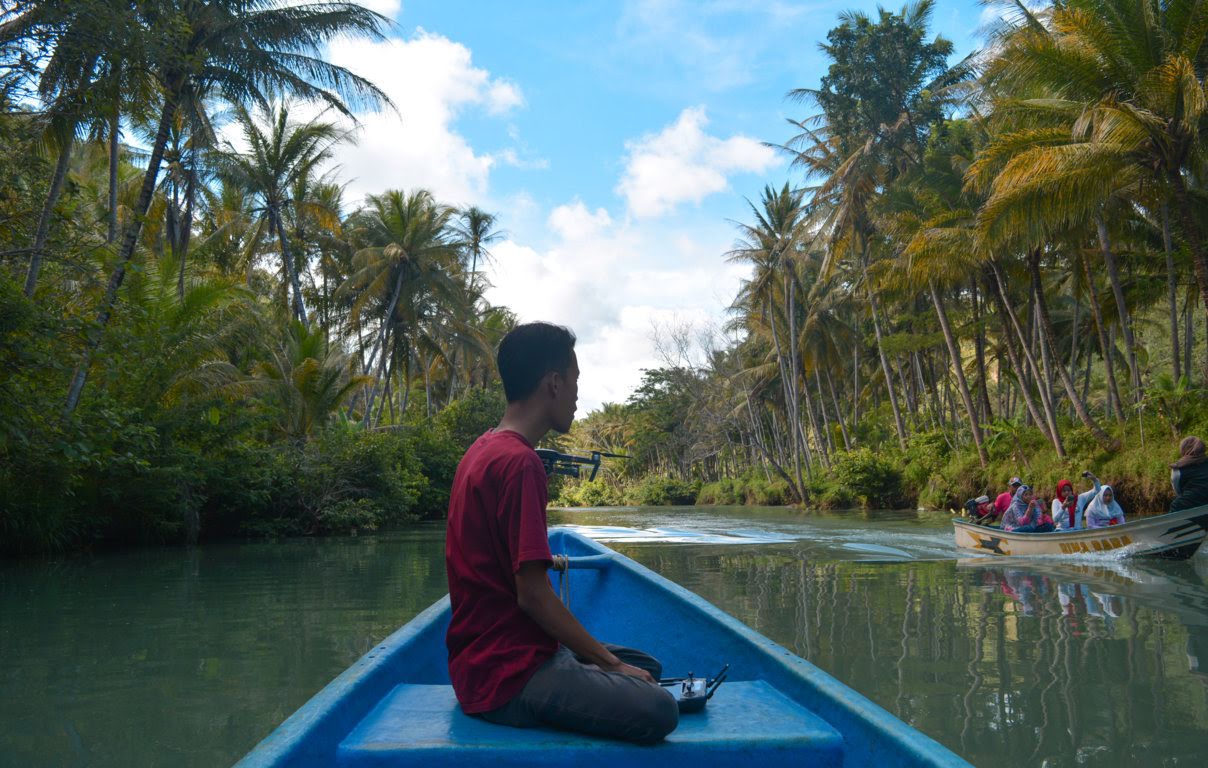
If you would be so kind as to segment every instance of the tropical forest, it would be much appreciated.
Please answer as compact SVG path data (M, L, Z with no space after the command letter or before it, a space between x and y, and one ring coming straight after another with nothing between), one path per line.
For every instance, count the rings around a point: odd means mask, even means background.
M616 503L801 504L810 507L959 509L964 500L1003 489L1013 475L1046 489L1091 467L1112 479L1133 510L1161 512L1172 497L1168 467L1186 433L1208 431L1208 241L1208 49L1202 4L1119 0L1074 0L1041 6L1000 2L984 48L956 62L951 42L928 32L935 3L924 0L893 11L845 13L821 45L830 64L817 89L794 89L787 98L799 114L771 144L790 156L797 178L767 186L737 227L736 246L723 257L750 267L750 277L733 301L729 326L700 338L670 330L665 367L650 371L627 402L608 406L575 423L574 441L633 456L612 474L563 488L566 504Z
M1188 0L1065 0L1049 4L1001 3L979 51L957 60L952 43L932 31L933 1L921 0L896 9L844 13L820 44L828 65L819 85L786 93L787 124L769 125L761 138L791 161L792 177L767 180L720 259L748 270L725 325L708 334L671 334L663 366L647 370L629 399L585 413L553 447L619 453L594 480L558 479L550 495L556 505L756 504L949 510L1022 474L1041 487L1091 466L1113 481L1130 510L1162 512L1171 495L1168 465L1183 434L1208 432L1208 6ZM390 22L355 3L284 4L259 0L72 1L0 3L0 551L18 555L49 554L105 542L136 544L373 531L445 515L451 478L462 451L504 411L493 350L525 308L494 306L485 298L492 254L510 213L450 204L406 181L353 200L333 155L356 135L345 127L355 109L400 110L374 82L324 59L324 45L337 38L382 39Z

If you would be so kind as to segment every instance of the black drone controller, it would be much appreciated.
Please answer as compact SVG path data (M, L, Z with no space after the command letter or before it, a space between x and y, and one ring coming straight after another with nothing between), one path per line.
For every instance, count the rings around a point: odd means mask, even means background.
M695 678L691 671L687 677L675 678L665 678L658 681L661 686L670 687L676 698L680 713L685 714L699 713L705 709L705 705L728 675L729 666L727 663L718 674L712 678Z

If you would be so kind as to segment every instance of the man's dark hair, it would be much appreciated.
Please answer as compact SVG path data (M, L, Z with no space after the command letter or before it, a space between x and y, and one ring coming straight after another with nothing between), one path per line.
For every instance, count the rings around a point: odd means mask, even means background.
M570 330L564 327L542 322L535 322L517 326L504 337L499 346L497 354L497 365L504 387L506 398L509 403L526 399L536 391L541 380L547 372L554 371L565 374L569 368L576 338Z

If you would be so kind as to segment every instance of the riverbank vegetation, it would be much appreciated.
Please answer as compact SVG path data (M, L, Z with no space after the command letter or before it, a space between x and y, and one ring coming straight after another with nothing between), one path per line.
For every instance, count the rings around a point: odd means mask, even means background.
M389 189L351 206L330 161L334 147L352 139L341 120L354 106L393 109L373 84L322 59L322 46L335 35L380 38L387 20L356 5L82 1L20 4L0 10L0 464L0 551L21 554L61 550L95 541L180 542L218 535L269 535L356 531L444 513L453 470L466 444L503 413L493 388L493 345L515 323L511 313L484 301L482 269L498 230L494 214L448 206L423 189Z
M578 424L575 442L633 455L606 480L622 498L654 476L699 486L700 502L778 498L823 506L955 506L1021 475L1044 491L1087 467L1116 483L1126 507L1159 511L1169 498L1168 468L1181 434L1207 431L1208 203L1208 50L1201 27L1206 4L1192 0L1072 0L1040 6L1004 2L983 51L954 62L952 43L927 31L934 3L923 0L894 12L846 13L821 46L830 63L819 87L788 94L801 111L779 145L801 174L793 183L768 185L738 228L738 242L727 257L753 270L733 304L730 325L689 355L684 339L625 404L608 406ZM561 495L570 504L581 491L570 483Z

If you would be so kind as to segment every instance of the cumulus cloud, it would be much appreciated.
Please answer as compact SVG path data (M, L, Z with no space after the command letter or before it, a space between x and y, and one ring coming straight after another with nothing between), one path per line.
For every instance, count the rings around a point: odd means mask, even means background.
M607 402L623 401L641 380L641 370L661 364L653 336L656 327L688 325L699 329L719 325L747 270L722 260L730 233L722 226L706 233L686 222L673 227L653 222L618 222L605 210L576 200L553 208L546 221L554 240L541 249L509 239L494 246L487 298L493 303L509 306L523 321L544 320L571 326L579 338L581 415Z
M576 199L573 203L559 206L552 210L548 218L548 226L566 241L571 242L594 238L612 223L611 218L605 209L599 207L593 212L589 211L582 201Z
M468 109L479 109L492 116L504 115L525 103L520 87L473 65L470 49L440 35L419 30L410 40L395 39L374 43L359 41L336 41L330 46L329 59L375 82L391 98L398 110L359 115L360 124L354 133L357 145L340 149L339 156L344 178L349 178L352 198L390 188L428 188L442 201L461 204L480 201L487 195L490 171L497 161L493 155L476 151L454 126L458 117Z
M749 137L737 135L722 140L705 132L708 121L704 107L694 107L683 110L676 121L659 132L626 143L627 154L624 172L616 190L625 200L630 214L639 218L662 216L684 202L700 203L705 197L728 189L730 175L765 172L778 162L774 150Z

